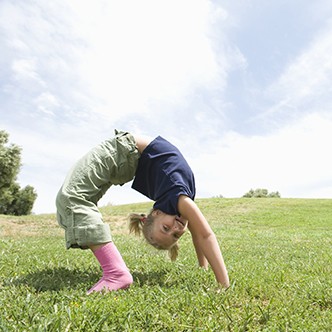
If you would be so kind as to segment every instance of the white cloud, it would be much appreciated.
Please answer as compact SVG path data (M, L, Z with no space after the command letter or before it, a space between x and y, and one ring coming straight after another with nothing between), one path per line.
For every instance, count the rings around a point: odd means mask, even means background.
M35 83L39 83L41 85L45 85L45 84L42 80L37 72L36 62L32 59L16 59L18 60L13 60L12 67L15 79L19 81L23 80L26 81L35 81Z
M56 97L49 92L44 92L38 96L34 101L37 106L38 109L42 112L50 115L54 115L54 113L52 109L56 108L60 106L60 103Z
M75 27L77 35L86 42L86 49L79 65L82 78L88 85L90 90L102 103L98 110L112 115L146 111L155 112L155 110L149 110L149 102L153 100L166 100L170 99L174 102L185 97L197 87L211 84L220 78L221 70L208 35L212 21L223 16L214 14L213 7L209 1L142 1L102 2L100 6L87 2L73 2L73 10L76 14L75 21Z
M198 176L198 190L201 195L208 193L221 194L227 197L239 197L252 188L265 188L271 191L279 191L283 197L332 197L332 192L328 190L332 184L332 160L328 152L330 143L332 139L332 118L330 114L310 114L294 122L267 136L254 136L248 137L230 132L206 152L199 156L199 159L191 160Z
M240 57L232 51L219 48L217 54L211 37L216 37L213 26L227 20L227 13L219 6L208 0L184 1L116 1L74 1L67 2L21 1L15 4L6 1L2 3L1 26L5 32L6 46L12 51L10 58L14 59L13 69L17 78L21 78L22 88L27 82L23 81L23 76L44 82L44 87L34 87L34 94L40 95L50 92L58 99L66 99L66 103L79 104L85 111L102 113L114 121L129 114L156 114L156 109L151 106L156 101L166 102L171 101L173 105L181 105L197 88L217 85L225 87L230 61Z
M319 32L314 39L302 53L298 57L291 61L279 78L267 89L267 93L272 99L277 100L276 104L271 107L266 114L271 115L278 112L294 112L313 111L307 107L312 107L311 103L315 103L316 111L319 105L326 109L326 99L328 96L328 105L330 105L330 101L332 81L332 49L332 42L331 38L332 30L332 24L329 23L324 30Z

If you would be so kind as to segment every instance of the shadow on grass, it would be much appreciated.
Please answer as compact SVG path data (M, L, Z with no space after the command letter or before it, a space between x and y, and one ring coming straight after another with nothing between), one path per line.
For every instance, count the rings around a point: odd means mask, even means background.
M74 269L70 269L63 267L59 268L45 269L33 272L9 282L17 286L21 285L25 285L36 290L36 292L53 291L59 291L65 289L81 289L82 287L87 289L96 283L101 276L101 271L97 271ZM156 285L165 287L171 287L171 283L165 281L165 276L167 275L167 271L155 271L140 273L142 272L133 272L134 285L141 287L145 285L153 286Z
M50 268L36 271L23 276L11 282L11 284L17 285L25 285L35 289L36 292L51 291L57 291L65 289L80 289L84 284L86 285L93 284L94 280L98 281L98 274L89 270L87 271L82 270L78 269L70 269L63 267L58 268Z

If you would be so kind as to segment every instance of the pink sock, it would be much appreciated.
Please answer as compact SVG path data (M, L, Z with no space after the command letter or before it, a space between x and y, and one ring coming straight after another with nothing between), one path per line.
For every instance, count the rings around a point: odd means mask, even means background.
M110 242L95 251L94 254L99 262L103 271L102 277L87 293L106 291L111 291L128 288L133 282L133 278L128 269L119 252L113 242Z

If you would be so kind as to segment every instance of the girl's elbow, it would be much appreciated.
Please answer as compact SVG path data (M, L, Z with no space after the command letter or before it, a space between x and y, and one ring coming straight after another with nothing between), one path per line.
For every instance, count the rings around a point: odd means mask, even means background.
M213 241L217 239L215 233L213 231L209 231L203 234L202 235L202 239L206 241L211 241L211 240Z

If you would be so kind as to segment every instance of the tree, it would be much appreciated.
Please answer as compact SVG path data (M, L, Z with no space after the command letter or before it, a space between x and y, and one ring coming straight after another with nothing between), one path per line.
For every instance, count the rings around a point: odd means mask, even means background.
M30 214L37 195L33 187L29 185L22 189L16 181L21 165L21 148L14 144L8 144L8 140L9 136L7 132L0 130L0 214L23 215Z
M268 194L268 197L275 198L280 198L281 196L279 192L277 190L276 192L272 192Z
M258 189L254 189L256 190L251 189L245 194L241 197L251 198L254 197L263 198L268 197L275 198L279 198L281 197L279 192L278 191L269 193L267 189L256 188Z

